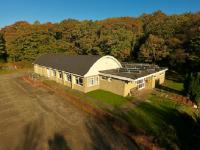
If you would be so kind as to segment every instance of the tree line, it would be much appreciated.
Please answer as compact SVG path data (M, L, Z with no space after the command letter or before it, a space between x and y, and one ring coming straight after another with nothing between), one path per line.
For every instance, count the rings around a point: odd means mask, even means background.
M188 72L191 71L199 71L200 67L200 13L187 13L179 15L167 15L159 11L157 11L151 14L144 14L136 18L132 17L125 17L113 18L97 21L86 20L80 21L72 19L64 20L58 23L47 23L41 24L38 20L32 24L25 21L20 21L5 27L0 30L0 59L3 61L12 61L12 62L25 60L32 61L39 55L46 53L56 53L63 52L69 55L85 54L106 55L111 55L122 61L141 62L156 63L180 71Z

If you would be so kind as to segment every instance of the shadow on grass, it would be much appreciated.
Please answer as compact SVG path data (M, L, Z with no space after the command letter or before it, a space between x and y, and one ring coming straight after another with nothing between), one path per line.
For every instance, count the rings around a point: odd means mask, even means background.
M196 129L200 129L200 121L197 121L194 119L189 115L185 113L180 112L175 109L162 105L160 106L155 106L150 103L145 103L138 106L137 110L133 110L128 113L117 112L121 114L121 118L125 119L126 120L130 123L137 128L141 128L145 130L147 135L155 137L153 141L158 144L158 145L167 149L181 149L185 150L190 149L200 149L200 131ZM136 134L138 133L134 133L132 134Z
M137 150L139 149L135 142L131 140L123 134L115 129L112 125L113 124L113 120L109 120L111 119L104 116L103 118L91 118L87 121L86 125L89 135L92 140L92 145L93 149L98 150L103 150L118 149Z
M182 83L184 79L184 75L182 74L180 74L174 71L168 70L166 73L166 79L181 83L181 81Z
M183 95L184 94L183 91L179 91L168 87L166 86L160 85L156 85L156 88L167 91L167 92L174 93L179 95Z

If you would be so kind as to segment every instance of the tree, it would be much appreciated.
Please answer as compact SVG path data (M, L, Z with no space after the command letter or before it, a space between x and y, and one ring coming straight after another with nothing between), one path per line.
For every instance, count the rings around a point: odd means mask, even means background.
M189 52L192 54L197 56L197 58L198 56L200 60L200 35L198 36L197 36L193 38L189 41Z
M33 24L36 25L40 25L40 21L38 20L36 20L36 22L35 20Z
M187 96L194 102L197 104L199 104L200 102L200 72L196 73L191 73L186 76L184 83L184 91Z
M154 63L168 56L169 54L169 52L166 45L165 46L165 42L163 38L158 37L154 35L149 35L149 36L145 42L140 48L139 57L140 61L150 62L154 62Z
M200 13L190 13L178 15L167 15L159 11L150 14L146 14L137 18L129 17L110 18L99 21L94 21L88 20L80 21L73 19L64 20L58 23L45 23L43 24L36 21L32 24L24 21L20 21L4 28L0 29L1 36L0 40L1 58L2 56L2 52L7 55L7 59L11 61L16 61L27 60L32 61L39 55L43 53L54 53L63 52L70 55L85 54L108 55L112 55L122 61L146 62L150 62L161 64L173 69L178 70L180 67L183 72L191 71L200 72L200 55L199 51L200 45L200 27Z
M187 52L186 54L184 49L175 49L171 54L169 57L169 63L172 68L178 70L180 72L182 71L182 67L183 68L187 58Z
M0 60L6 61L7 54L6 53L5 41L3 35L4 34L0 34Z

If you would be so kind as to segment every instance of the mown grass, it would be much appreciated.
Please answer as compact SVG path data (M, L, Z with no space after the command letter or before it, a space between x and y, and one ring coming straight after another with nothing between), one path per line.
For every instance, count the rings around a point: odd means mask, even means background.
M49 80L43 80L43 83L56 90L60 92L63 92L68 94L69 95L73 96L77 98L81 101L86 102L84 103L89 103L91 105L95 108L99 108L102 107L101 103L98 103L97 100L92 98L93 97L88 96L84 93L81 92L77 90L71 89L71 88L56 82L57 81Z
M172 80L165 80L165 86L171 89L176 90L181 92L183 89L183 83L174 81Z
M148 98L148 101L141 102L138 106L131 105L127 111L123 111L123 109L119 109L125 104L129 105L130 101L126 98L107 91L99 90L93 91L86 94L64 87L65 91L80 98L81 101L84 101L96 107L105 110L103 111L108 111L118 118L124 120L136 129L140 129L144 130L147 136L152 136L156 138L157 143L163 147L167 149L190 149L197 144L199 144L197 140L193 138L193 130L196 125L196 116L198 115L198 111L190 107L172 100L155 95L151 94ZM115 109L105 109L104 106L108 106L108 105ZM176 86L176 90L181 90L180 85ZM168 87L175 87L173 82L173 84ZM47 82L49 83L55 84L55 82ZM106 105L102 105L104 102Z
M121 96L107 91L101 90L94 90L96 91L92 91L88 93L87 94L87 95L104 103L111 105L115 107L119 107L120 106L126 102L127 102L127 99L126 98Z

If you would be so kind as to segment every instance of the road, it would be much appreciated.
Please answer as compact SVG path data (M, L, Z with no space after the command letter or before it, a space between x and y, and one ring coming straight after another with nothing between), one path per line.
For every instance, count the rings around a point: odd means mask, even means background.
M43 88L34 88L19 78L23 74L19 73L4 75L0 75L0 150L49 150L59 149L64 150L69 149L73 149L77 150L82 149L136 149L135 145L127 138L113 129L110 125L105 122L100 121L72 105L65 99L54 94L54 93Z

